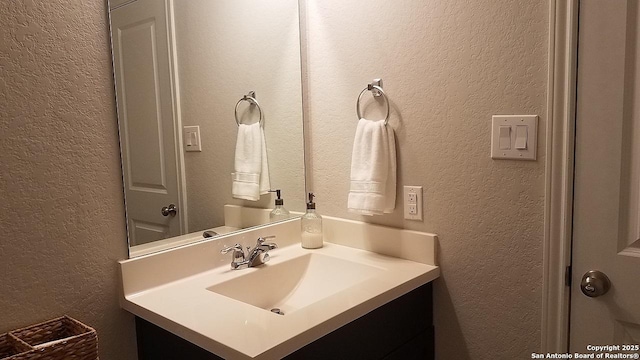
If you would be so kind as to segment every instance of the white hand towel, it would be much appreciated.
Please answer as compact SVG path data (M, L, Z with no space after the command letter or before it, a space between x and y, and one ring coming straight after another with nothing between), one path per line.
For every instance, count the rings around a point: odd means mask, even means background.
M270 187L268 162L267 161L266 144L263 130L259 123L255 123L249 125L239 124L236 146L235 155L234 173L232 173L232 196L235 198L256 201L260 200L260 195L267 194Z
M348 211L366 215L380 215L393 212L396 198L396 160L395 137L393 128L384 125L384 120L376 121L361 119L358 124L353 147L352 157L350 190L348 198Z

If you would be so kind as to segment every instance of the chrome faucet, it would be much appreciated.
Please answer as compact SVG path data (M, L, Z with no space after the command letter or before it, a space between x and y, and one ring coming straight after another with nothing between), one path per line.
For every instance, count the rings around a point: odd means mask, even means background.
M227 246L220 251L223 254L233 251L233 255L231 265L231 269L235 270L240 269L258 266L268 262L270 258L269 251L278 247L276 243L265 243L266 239L276 238L274 236L259 237L257 240L256 246L252 249L248 246L246 253L241 244L236 244L232 246Z

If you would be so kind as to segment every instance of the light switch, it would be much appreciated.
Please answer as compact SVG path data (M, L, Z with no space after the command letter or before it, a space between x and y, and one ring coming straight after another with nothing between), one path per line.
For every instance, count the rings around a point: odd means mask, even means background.
M491 158L496 159L527 160L536 160L537 129L538 115L495 115L492 117L491 140Z
M517 125L516 127L516 131L515 148L519 150L526 150L527 148L528 130L527 132L528 126L524 125Z
M510 150L511 148L511 127L509 126L500 126L499 143L499 148L502 150Z
M183 129L184 143L185 151L192 152L201 152L202 150L201 146L200 133L199 126L184 126Z

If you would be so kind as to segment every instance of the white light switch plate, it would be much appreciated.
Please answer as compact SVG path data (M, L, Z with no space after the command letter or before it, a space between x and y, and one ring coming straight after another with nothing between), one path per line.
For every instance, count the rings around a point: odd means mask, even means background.
M200 131L199 126L184 126L183 129L184 140L184 145L185 151L192 152L201 152L202 150L201 144Z
M404 218L411 220L422 220L422 186L404 186Z
M491 158L496 159L529 160L536 160L537 138L537 131L538 115L493 115L492 120L491 153ZM501 129L503 137L501 141ZM508 134L509 138L504 138Z

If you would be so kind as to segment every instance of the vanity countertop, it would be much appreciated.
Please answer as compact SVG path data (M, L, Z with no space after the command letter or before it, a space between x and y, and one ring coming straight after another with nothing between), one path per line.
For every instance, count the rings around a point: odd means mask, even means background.
M326 242L324 248L312 250L303 249L298 242L270 251L271 257L269 262L259 267L239 270L231 270L228 263L222 266L218 263L204 271L194 271L188 277L160 277L161 281L142 286L146 281L138 280L136 285L127 284L126 278L134 269L128 269L128 264L145 259L134 259L121 262L124 292L120 303L124 309L173 333L223 358L244 359L278 359L422 285L434 280L441 274L438 266L384 255L372 251ZM304 257L352 264L366 270L361 271L364 277L335 292L327 291L322 286L312 287L310 293L315 292L314 299L295 309L285 309L285 315L275 314L263 308L240 301L211 290L223 284L241 283L249 292L248 299L254 298L252 291L258 294L272 290L280 280L277 276L261 282L247 281L256 271L266 273L287 263ZM340 268L336 270L327 269L327 277L341 279ZM340 233L342 224L336 224L333 232L329 230L329 236ZM419 233L412 232L409 236L399 236L399 242L405 241ZM294 221L291 229L300 229ZM435 247L434 243L427 241L425 245ZM324 274L315 270L315 276ZM296 276L310 276L305 273ZM269 273L278 274L275 270Z

